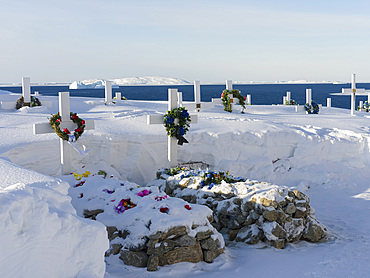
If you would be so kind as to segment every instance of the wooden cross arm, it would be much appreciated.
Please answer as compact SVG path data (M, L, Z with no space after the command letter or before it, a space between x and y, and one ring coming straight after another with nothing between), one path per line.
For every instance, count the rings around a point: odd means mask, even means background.
M148 115L147 118L147 124L164 124L164 116L162 115ZM191 124L199 122L198 121L198 116L196 115L192 115L192 114L190 115L191 119Z
M55 132L49 123L39 123L37 124L33 124L33 134L38 134L53 133ZM95 128L95 125L94 120L85 120L85 130L91 130ZM64 123L63 128L67 128L70 130L72 130L76 128L76 124L71 121L72 122Z

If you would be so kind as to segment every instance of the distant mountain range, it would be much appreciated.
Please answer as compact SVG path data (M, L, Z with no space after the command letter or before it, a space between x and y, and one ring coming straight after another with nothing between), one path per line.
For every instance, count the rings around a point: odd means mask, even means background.
M192 84L185 80L177 78L157 76L147 76L145 77L132 77L117 79L111 79L113 82L112 87L117 88L118 86L129 85L187 85ZM75 81L70 84L69 89L78 89L99 88L104 88L105 86L106 80L102 79L91 79L89 80Z

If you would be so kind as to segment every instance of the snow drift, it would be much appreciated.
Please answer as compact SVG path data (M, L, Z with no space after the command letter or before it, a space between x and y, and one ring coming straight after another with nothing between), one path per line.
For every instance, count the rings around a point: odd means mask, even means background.
M103 277L105 272L104 252L109 248L105 227L100 223L78 217L75 210L71 204L71 198L67 196L69 185L65 182L22 168L4 160L0 160L0 175L2 179L0 190L0 277L78 277L82 278Z

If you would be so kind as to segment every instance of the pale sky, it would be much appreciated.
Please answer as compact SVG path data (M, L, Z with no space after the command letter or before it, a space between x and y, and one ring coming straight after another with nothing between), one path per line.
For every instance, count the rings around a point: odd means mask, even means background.
M188 0L184 1L168 0L153 1L141 0L65 0L61 1L29 0L0 0L0 83L21 82L22 76L30 76L32 82L69 82L87 79L108 79L155 75L181 78L189 81L198 80L205 83L222 82L227 79L238 81L281 81L285 80L336 81L350 81L351 73L356 73L358 82L370 81L370 0L322 1L236 0Z

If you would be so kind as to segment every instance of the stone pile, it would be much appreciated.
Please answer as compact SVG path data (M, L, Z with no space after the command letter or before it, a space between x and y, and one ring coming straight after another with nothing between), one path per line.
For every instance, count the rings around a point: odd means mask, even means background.
M156 271L159 266L170 265L181 262L188 262L197 263L203 261L210 263L221 254L223 253L224 247L223 242L220 242L220 238L216 235L218 232L205 226L195 228L195 236L189 235L185 226L180 226L169 229L167 232L158 232L148 237L142 246L134 247L127 249L121 249L123 245L111 243L111 248L106 255L115 255L120 253L120 259L127 265L132 265L138 267L147 267L147 271ZM114 227L107 228L110 241L113 242L115 238L120 237L125 238L128 233L119 231Z
M170 265L180 262L190 262L195 263L203 261L210 263L223 252L225 245L223 236L211 225L213 218L212 212L208 207L196 204L192 205L181 199L168 196L157 187L141 187L134 183L119 180L112 177L107 179L105 175L98 174L79 178L76 182L72 176L69 178L72 185L69 192L78 215L101 222L107 227L107 232L110 243L110 249L106 252L106 256L117 255L127 265L132 265L138 267L146 267L148 271L156 271L159 266Z
M286 243L302 240L317 242L325 237L327 228L314 217L315 210L310 205L308 196L297 190L292 190L285 186L273 185L269 183L247 180L229 184L224 181L219 184L204 185L204 180L201 176L194 172L183 171L173 176L168 175L164 169L157 173L157 179L150 184L159 186L169 195L181 198L190 203L203 204L212 209L215 220L212 225L223 234L228 234L229 240L254 244L261 242L265 242L277 248L284 248Z

